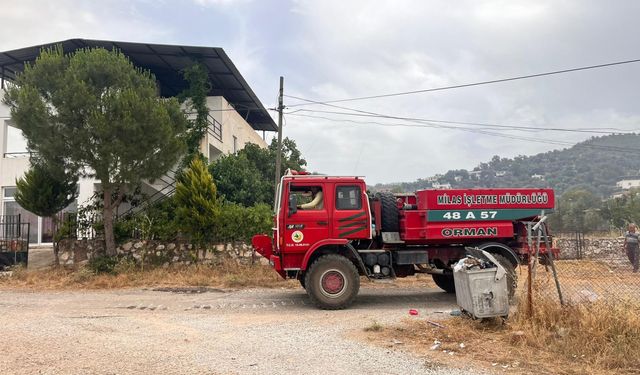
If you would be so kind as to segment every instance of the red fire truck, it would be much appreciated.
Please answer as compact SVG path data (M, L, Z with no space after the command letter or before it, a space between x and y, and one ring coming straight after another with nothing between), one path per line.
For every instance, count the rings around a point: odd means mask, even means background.
M527 261L530 248L526 230L539 221L542 214L551 212L554 207L554 193L552 189L523 189L519 188L477 189L418 190L415 194L367 193L366 182L360 177L334 177L289 171L281 180L277 190L273 237L264 234L254 236L252 242L257 252L264 256L283 278L294 278L299 280L313 302L322 309L343 309L353 302L359 290L361 276L374 280L390 279L424 273L432 274L434 282L446 292L455 293L452 269L453 264L465 256L465 247L474 247L491 252L506 270L511 294L515 290L516 280L515 267ZM540 248L542 255L547 252L543 241Z

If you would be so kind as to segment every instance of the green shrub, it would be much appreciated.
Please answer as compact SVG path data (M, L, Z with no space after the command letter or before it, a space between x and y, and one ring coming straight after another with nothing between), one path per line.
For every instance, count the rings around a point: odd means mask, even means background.
M261 233L270 233L273 224L272 219L272 210L267 204L260 204L250 207L244 207L240 205L230 203L222 206L219 222L216 229L215 238L216 242L226 242L241 241L250 242L252 236Z
M142 207L138 212L119 218L114 227L114 232L116 241L121 242L131 238L138 238L144 240L155 240L168 241L176 239L179 234L177 223L175 219L176 211L175 203L173 198L167 198Z
M102 255L90 259L87 266L91 270L96 274L111 274L116 275L116 267L118 263L118 258L104 255Z
M124 257L117 261L117 262L113 269L113 273L116 274L125 274L130 273L137 270L138 266L133 258L129 257Z

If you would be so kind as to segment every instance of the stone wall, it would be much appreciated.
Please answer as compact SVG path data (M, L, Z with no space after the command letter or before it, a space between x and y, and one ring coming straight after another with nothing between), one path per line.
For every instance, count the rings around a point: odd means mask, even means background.
M191 244L183 242L171 242L136 240L130 240L117 246L118 256L130 259L139 264L149 265L164 266L171 264L187 264L196 263L207 264L215 262L222 257L233 258L243 263L260 262L264 264L269 262L258 254L254 254L252 247L242 242L215 245L211 246L205 251L200 250L196 251ZM104 240L67 240L59 241L59 253L60 265L71 266L86 264L91 258L105 253Z
M577 240L570 238L555 238L555 246L560 249L560 259L576 259L580 258L591 259L599 259L622 258L626 257L624 249L624 240L623 236L618 238L583 238L581 246L581 254L578 254Z
M241 242L213 245L206 251L195 251L192 245L184 242L170 242L135 240L131 240L118 245L117 251L119 256L133 259L136 263L156 265L203 263L205 264L214 262L222 256L237 259L241 262L246 263L257 261L268 264L266 259L254 253L251 246ZM579 256L575 238L554 238L555 247L560 248L560 259L613 259L626 257L623 247L624 238L585 238L582 242L581 256ZM68 266L86 263L92 256L104 254L104 240L62 240L60 244L59 257L61 265Z

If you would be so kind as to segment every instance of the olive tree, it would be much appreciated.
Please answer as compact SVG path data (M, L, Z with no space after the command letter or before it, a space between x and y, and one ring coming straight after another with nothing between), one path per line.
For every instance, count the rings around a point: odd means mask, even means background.
M10 108L13 121L26 137L29 151L36 153L44 160L63 158L64 164L81 175L98 179L102 189L104 233L107 255L116 255L113 231L113 213L125 197L127 191L145 179L159 178L178 162L185 149L186 117L176 99L163 99L158 96L155 78L150 72L137 68L118 50L111 51L101 48L86 48L65 55L60 47L42 51L35 63L26 65L24 71L8 89L4 101Z

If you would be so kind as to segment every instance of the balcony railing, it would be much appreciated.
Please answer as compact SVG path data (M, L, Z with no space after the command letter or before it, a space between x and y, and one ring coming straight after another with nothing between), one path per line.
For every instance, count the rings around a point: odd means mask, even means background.
M208 127L207 130L209 135L210 135L219 141L222 142L222 124L220 123L214 118L209 114L207 118Z

